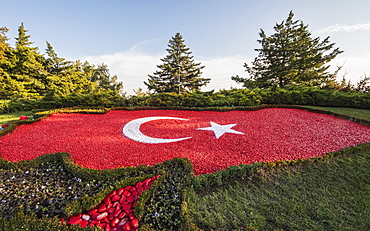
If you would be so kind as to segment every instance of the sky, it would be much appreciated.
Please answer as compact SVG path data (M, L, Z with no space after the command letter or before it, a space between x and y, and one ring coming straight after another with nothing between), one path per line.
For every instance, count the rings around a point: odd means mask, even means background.
M161 63L160 59L167 55L166 49L169 41L176 33L180 33L185 40L184 44L188 47L194 56L194 61L205 66L202 77L211 78L211 82L201 90L241 88L239 84L231 80L232 76L248 77L243 64L249 64L258 54L254 49L260 48L258 32L262 29L269 35L274 33L273 26L287 18L290 11L294 13L294 19L303 21L314 38L319 37L323 39L328 36L344 53L340 54L330 63L332 72L339 66L343 66L339 76L347 79L354 83L366 75L370 76L370 0L364 0L234 0L119 0L65 0L61 1L39 0L0 0L0 27L4 26L11 30L6 34L12 47L18 34L18 27L23 22L33 44L41 54L45 54L46 40L50 43L59 56L71 61L79 60L87 61L91 64L107 63L111 76L117 75L119 80L124 82L124 91L131 95L140 88L147 91L143 82L148 80L148 74L153 74Z

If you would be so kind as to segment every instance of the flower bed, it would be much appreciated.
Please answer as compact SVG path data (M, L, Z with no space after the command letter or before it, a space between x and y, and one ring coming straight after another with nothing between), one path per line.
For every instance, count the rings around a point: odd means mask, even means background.
M20 126L12 133L0 138L0 149L1 157L11 161L30 160L47 153L66 152L70 153L75 163L87 168L100 169L146 165L153 165L176 157L189 158L194 166L195 174L206 174L235 165L269 161L305 159L336 151L342 148L363 143L370 142L370 128L366 126L331 116L294 109L269 108L256 111L232 111L226 112L204 111L155 110L143 111L111 111L103 115L93 114L54 114L38 122ZM124 134L124 126L133 121L138 122L128 129L131 133ZM141 122L136 119L148 117L152 118ZM150 140L159 140L158 143L150 143ZM181 138L187 138L180 141L171 141Z

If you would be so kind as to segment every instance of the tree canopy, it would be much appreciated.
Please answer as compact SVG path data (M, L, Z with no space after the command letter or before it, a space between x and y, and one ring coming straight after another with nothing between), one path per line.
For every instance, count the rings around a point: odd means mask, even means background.
M313 39L311 34L308 30L308 26L303 24L302 20L293 20L294 15L291 10L287 19L277 24L273 27L275 33L268 37L262 28L259 34L260 39L256 41L261 44L261 48L254 50L259 53L250 66L245 63L244 66L250 77L244 78L237 76L232 78L235 82L242 83L247 88L259 87L264 88L272 86L283 87L287 85L303 85L316 86L324 84L332 79L333 75L329 74L327 71L330 66L326 64L343 52L338 48L334 48L335 43L331 43L328 36L322 40L318 37Z
M201 63L195 63L191 54L190 49L185 46L183 38L180 33L176 33L174 37L169 40L168 48L166 50L169 54L160 60L164 63L157 66L160 70L158 70L151 75L147 75L149 76L148 82L143 82L148 88L149 91L154 91L155 93L168 92L175 92L180 93L186 91L191 91L198 90L210 82L210 79L200 77L202 73L201 70L206 66L201 66Z
M64 58L59 57L50 43L46 42L46 51L44 55L40 54L37 47L34 47L26 30L22 22L18 29L18 37L15 38L16 42L14 48L7 43L8 39L6 36L8 30L5 26L0 28L0 99L25 98L37 98L48 95L63 95L110 91L120 94L122 93L123 86L122 82L118 82L118 76L110 76L108 67L104 64L92 65L87 62L75 61L68 61Z

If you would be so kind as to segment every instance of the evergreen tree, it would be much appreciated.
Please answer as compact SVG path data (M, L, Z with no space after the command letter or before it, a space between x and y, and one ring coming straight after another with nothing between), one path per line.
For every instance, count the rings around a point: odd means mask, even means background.
M57 76L61 76L65 75L65 73L69 68L69 67L72 63L71 61L67 61L65 60L67 59L58 57L58 56L51 44L48 42L46 42L47 47L46 49L46 53L47 57L45 61L45 68L48 72L49 73Z
M94 68L94 70L90 79L90 81L97 83L98 87L100 91L112 91L122 95L123 92L123 83L121 82L117 82L118 78L115 74L112 78L110 75L108 67L106 64L102 63L103 64L98 64L96 68Z
M69 94L85 94L90 93L96 90L98 85L94 82L90 81L91 77L92 76L95 68L86 61L83 64L81 61L77 60L71 65L67 75L68 79L65 84L66 84L66 87L67 91L63 93L66 95Z
M5 27L1 27L0 30L0 99L5 99L11 96L16 92L17 92L17 83L8 75L8 71L10 66L10 62L8 57L9 53L11 50L11 48L8 43L7 44L8 38L7 39L6 34L9 30L9 29Z
M47 73L42 64L45 61L43 56L38 53L38 47L30 47L33 43L29 41L30 35L26 34L27 30L25 30L23 22L18 30L18 36L16 39L16 47L12 51L10 55L11 59L11 67L9 71L10 77L14 80L18 82L18 87L20 91L18 94L24 97L36 97L45 94L47 90L46 87L47 83L46 79Z
M51 44L48 42L46 42L47 47L46 50L46 54L44 66L45 69L48 73L47 78L46 78L48 94L55 95L64 95L70 93L69 84L69 77L72 67L72 61L66 61L66 59L58 57L58 56Z
M149 77L148 82L143 82L148 88L149 91L153 91L157 93L166 92L176 92L180 93L186 91L186 90L191 91L198 90L210 82L210 79L200 77L202 73L201 71L204 67L199 63L195 63L193 59L194 57L187 47L184 44L184 40L180 33L176 33L174 37L169 41L168 47L166 50L169 54L160 60L164 63L157 66L160 70L153 73L153 75L148 75Z
M339 48L334 48L335 43L330 43L328 37L321 41L320 38L311 38L311 34L308 30L308 26L303 24L300 20L293 21L293 12L291 11L287 19L274 26L275 33L268 37L262 29L259 34L260 38L258 42L263 46L259 49L254 49L259 53L250 66L243 64L251 78L242 78L238 76L232 78L235 82L243 83L245 87L251 88L256 87L261 87L263 88L273 86L284 87L285 85L296 84L316 86L331 80L331 76L326 70L331 66L325 65L342 52Z
M8 38L7 39L6 34L9 30L8 28L4 27L0 27L0 65L4 63L6 60L6 53L10 51L10 47L8 43L7 44ZM1 65L0 67L2 67Z

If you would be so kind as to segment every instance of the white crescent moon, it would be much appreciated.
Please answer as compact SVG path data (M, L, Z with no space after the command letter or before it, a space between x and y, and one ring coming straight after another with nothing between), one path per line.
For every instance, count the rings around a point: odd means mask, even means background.
M187 119L180 118L174 117L163 117L160 116L156 117L146 117L133 120L127 123L123 128L123 134L127 137L133 140L144 143L154 144L167 143L176 142L192 138L193 137L188 137L172 139L155 138L144 135L140 130L140 126L144 123L149 122L155 120L165 119L184 120L189 120Z

